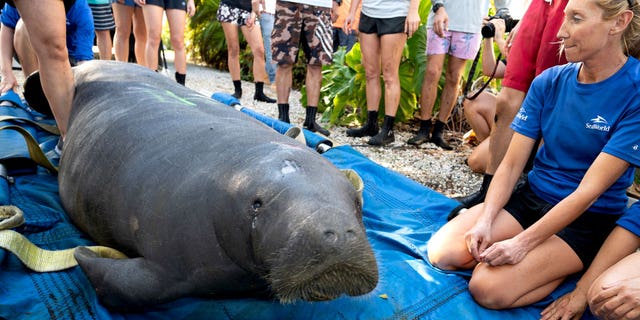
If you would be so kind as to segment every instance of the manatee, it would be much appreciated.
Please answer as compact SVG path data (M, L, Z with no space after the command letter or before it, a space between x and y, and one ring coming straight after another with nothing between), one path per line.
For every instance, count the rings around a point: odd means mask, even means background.
M342 172L322 156L291 138L284 136L246 115L147 69L133 64L105 61L91 61L74 68L75 90L68 132L65 138L58 176L61 202L74 224L98 244L115 248L125 253L128 259L103 258L84 248L76 250L75 257L105 306L113 308L133 308L163 303L187 296L196 296L216 298L258 296L283 302L330 300L343 295L358 296L371 292L378 283L378 267L362 222L362 200L353 185Z

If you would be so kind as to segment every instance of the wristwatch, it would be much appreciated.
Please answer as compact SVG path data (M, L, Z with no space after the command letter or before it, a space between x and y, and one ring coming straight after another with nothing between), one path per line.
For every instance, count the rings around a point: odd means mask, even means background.
M443 5L445 4L437 2L439 3L437 3L433 4L432 9L433 13L437 13L438 9L445 6Z

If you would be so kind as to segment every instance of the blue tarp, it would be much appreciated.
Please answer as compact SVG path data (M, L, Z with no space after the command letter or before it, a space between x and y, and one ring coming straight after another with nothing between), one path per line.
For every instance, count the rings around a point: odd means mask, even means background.
M107 310L98 301L91 285L79 267L60 272L37 273L27 270L16 257L0 249L0 317L11 319L31 318L80 319L537 319L544 303L529 307L500 311L488 310L477 305L469 295L466 275L440 272L426 262L426 244L432 234L444 223L447 213L456 206L456 202L399 174L379 166L349 146L339 146L331 149L322 155L340 168L351 168L359 173L364 182L364 223L377 259L380 275L379 285L372 293L359 297L343 297L333 301L312 303L300 302L285 305L266 299L241 299L225 300L186 298L137 313L124 314ZM13 204L24 210L26 223L17 229L37 245L46 249L62 249L93 243L72 225L63 210L59 201L56 177L40 167L36 172L14 176L13 184L0 177L0 205ZM3 138L0 131L0 159L17 154L24 157L26 148L20 137ZM56 138L30 127L46 152L53 147ZM17 114L24 117L31 116L22 109L2 107L0 115ZM556 296L572 288L571 281L555 292Z

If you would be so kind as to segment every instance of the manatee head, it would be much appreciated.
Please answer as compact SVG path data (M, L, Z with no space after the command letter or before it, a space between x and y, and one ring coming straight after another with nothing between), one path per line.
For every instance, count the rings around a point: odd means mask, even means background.
M260 159L254 159L254 166L242 173L238 172L233 178L236 186L232 192L237 196L243 194L246 200L237 211L243 211L235 220L236 233L223 230L217 226L216 233L223 242L243 243L243 250L226 253L238 264L259 274L267 283L276 298L285 303L298 300L319 301L334 299L344 294L354 296L366 294L376 287L378 280L377 264L362 222L362 200L351 181L331 163L308 148L282 145Z

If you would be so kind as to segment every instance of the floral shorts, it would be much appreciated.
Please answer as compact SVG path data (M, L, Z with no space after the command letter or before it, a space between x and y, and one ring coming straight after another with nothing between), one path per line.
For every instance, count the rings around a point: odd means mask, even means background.
M247 24L247 20L250 18L251 12L240 8L231 7L224 3L220 3L217 13L217 21L224 23L231 23L236 24L239 26L243 26Z
M458 58L467 60L474 59L480 47L481 41L481 37L480 33L471 33L452 31L445 31L442 38L435 33L432 28L428 28L427 33L427 42L426 53L427 55L448 54Z

